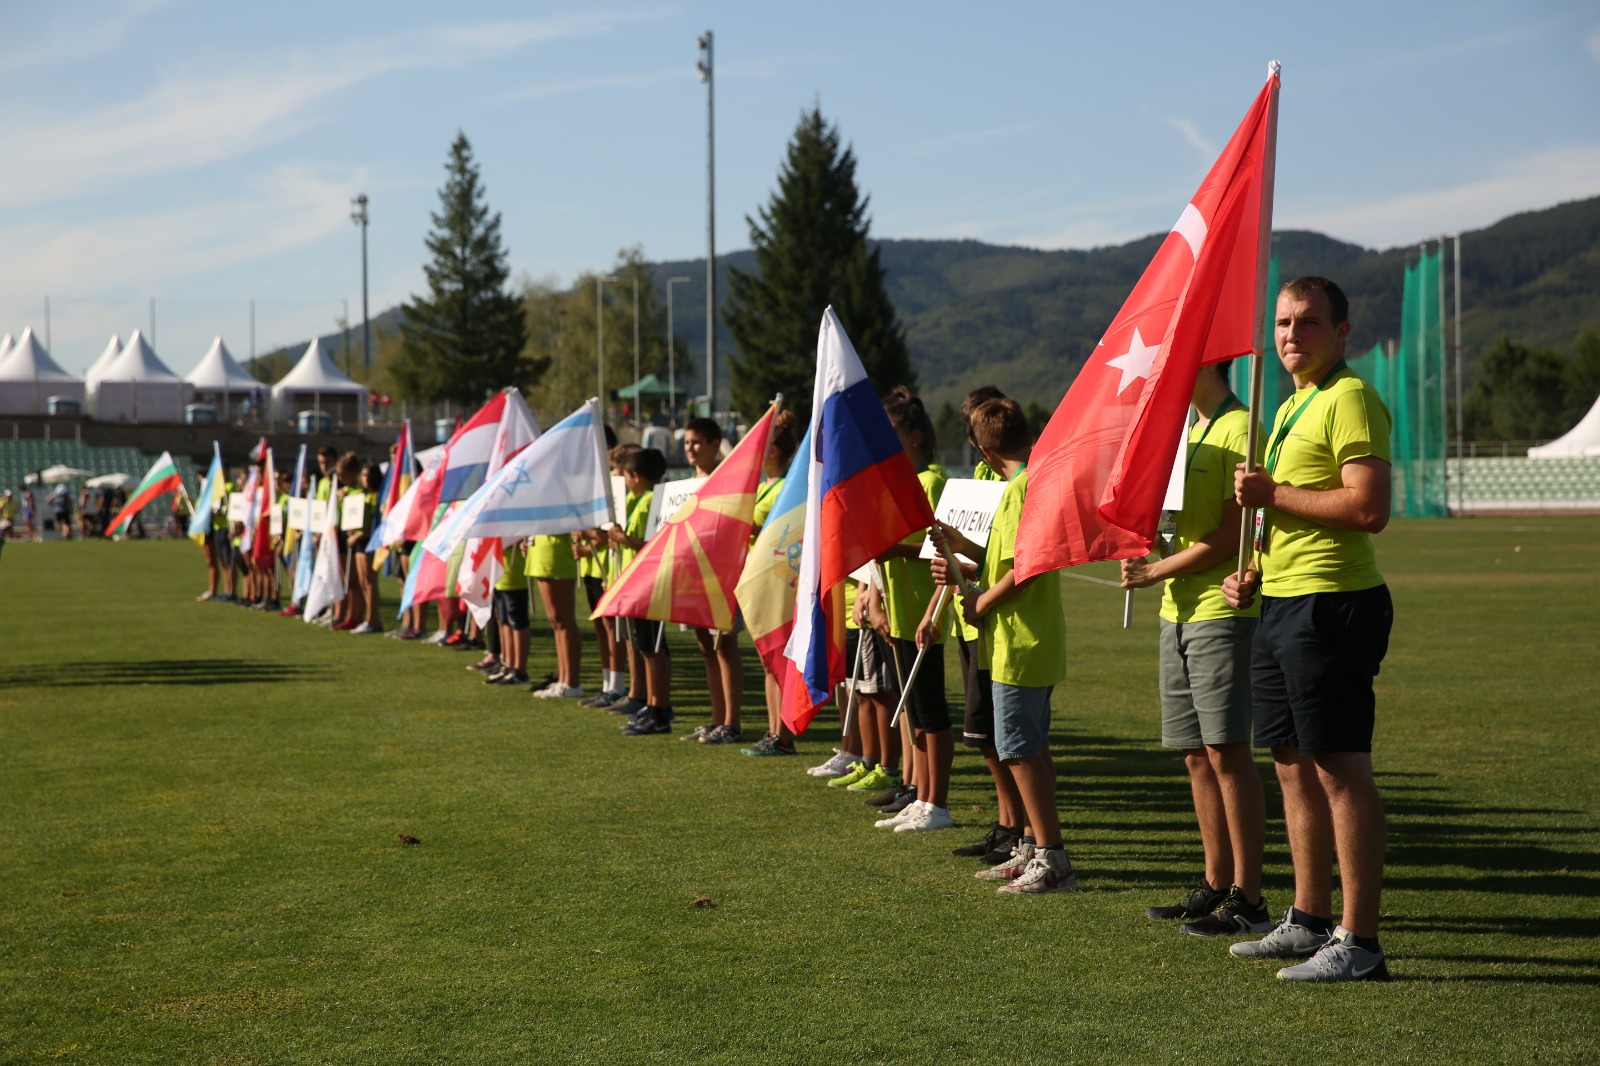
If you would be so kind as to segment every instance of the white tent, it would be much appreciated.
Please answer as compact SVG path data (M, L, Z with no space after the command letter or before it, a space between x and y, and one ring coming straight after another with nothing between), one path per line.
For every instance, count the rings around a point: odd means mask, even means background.
M191 387L196 401L203 399L216 404L218 415L225 419L229 417L230 410L246 399L258 402L269 394L269 388L245 371L232 356L220 336L215 338L205 355L185 379Z
M339 371L327 354L322 350L319 340L313 339L298 362L272 389L274 419L293 421L300 410L327 411L335 424L342 422L359 423L366 407L368 390Z
M139 331L135 330L121 352L88 383L88 396L92 414L102 421L131 420L181 422L190 391L187 383L161 362Z
M0 338L0 360L2 362L14 344L14 336L8 332L3 338Z
M122 343L118 335L113 334L100 355L85 372L84 381L89 392L93 392L95 384L105 369L113 363L122 350Z
M84 383L54 362L35 337L29 327L0 357L0 413L46 413L48 398L59 397L73 401L82 406L85 393Z
M1537 459L1594 456L1600 456L1600 396L1574 428L1561 437L1544 445L1533 447L1528 450L1528 457Z

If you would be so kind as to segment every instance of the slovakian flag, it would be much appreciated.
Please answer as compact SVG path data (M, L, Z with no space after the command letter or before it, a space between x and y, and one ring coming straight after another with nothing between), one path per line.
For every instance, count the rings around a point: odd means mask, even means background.
M722 631L732 631L735 611L734 591L749 552L756 492L760 483L773 420L777 408L775 403L695 492L658 530L605 592L590 617L612 616L672 622Z
M419 479L417 493L400 539L421 540L429 536L431 520L439 504L467 498L483 485L489 475L492 460L498 449L507 449L513 455L537 436L537 429L531 414L517 389L509 387L490 400L451 436L445 447L440 461Z
M854 571L935 519L914 469L832 307L823 313L818 342L818 362L809 434L808 498L796 595L795 622L784 653L802 678L782 710L784 721L795 734L802 733L845 676L845 625L842 582Z
M1015 571L1019 581L1047 571L1091 561L1142 557L1148 553L1157 531L1162 504L1200 366L1259 351L1263 280L1271 228L1272 182L1279 77L1273 63L1265 86L1079 373L1035 445L1028 464L1029 482L1015 547Z
M766 521L748 555L736 591L744 621L764 665L786 695L781 706L787 703L787 695L800 681L794 667L783 654L794 626L796 595L807 502L811 436L808 430L798 447Z
M107 535L123 534L140 511L160 497L171 492L184 492L181 477L169 452L163 452L159 458L130 495L126 504L113 519L107 529Z
M214 441L214 451L212 460L200 489L198 499L195 501L187 533L190 538L202 542L210 533L217 494L223 483L223 467L219 443Z

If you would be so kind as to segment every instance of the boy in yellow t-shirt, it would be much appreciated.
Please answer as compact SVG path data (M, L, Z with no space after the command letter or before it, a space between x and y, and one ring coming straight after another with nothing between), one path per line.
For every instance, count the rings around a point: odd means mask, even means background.
M634 736L670 733L673 714L670 704L670 665L662 638L662 623L644 619L626 619L632 677L644 680L645 702L622 727L623 735ZM610 539L621 550L620 566L625 569L645 542L645 531L654 489L666 472L665 456L658 449L644 448L625 456L622 461L623 475L629 492L636 497L625 531L614 527L609 531Z
M494 623L498 626L501 668L488 673L483 684L502 686L527 685L529 680L526 670L530 628L529 593L525 568L525 541L504 544L502 560L503 571L492 592Z
M1053 762L1049 749L1052 689L1065 677L1065 626L1058 575L1048 572L1019 583L1012 572L1015 544L1027 487L1027 465L1033 438L1022 408L1012 399L996 399L979 406L972 414L973 435L986 461L1009 482L994 516L987 547L980 549L957 531L938 523L933 532L937 546L984 561L974 568L977 595L963 602L966 621L982 629L982 653L992 679L997 754L1017 785L1026 816L1025 833L1007 862L977 872L979 879L1006 881L998 891L1014 895L1076 890L1078 882L1062 842ZM950 584L954 579L941 558L934 561L934 579Z

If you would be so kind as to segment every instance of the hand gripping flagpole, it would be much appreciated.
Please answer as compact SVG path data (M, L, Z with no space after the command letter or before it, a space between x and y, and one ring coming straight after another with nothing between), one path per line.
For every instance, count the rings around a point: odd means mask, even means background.
M1252 352L1249 397L1250 414L1244 466L1247 473L1255 472L1255 457L1259 446L1261 405L1263 401L1264 353L1267 341L1266 320L1267 297L1266 287L1269 268L1275 175L1275 160L1279 89L1275 85L1269 94L1266 123L1261 198L1261 220L1258 237L1255 339ZM1251 562L1257 508L1245 507L1241 514L1237 577L1242 582ZM1271 60L1268 65L1268 78L1279 78L1282 64Z

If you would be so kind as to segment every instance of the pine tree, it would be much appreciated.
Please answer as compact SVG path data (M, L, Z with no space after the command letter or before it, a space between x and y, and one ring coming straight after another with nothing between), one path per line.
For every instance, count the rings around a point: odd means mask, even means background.
M424 267L430 295L414 297L405 307L401 325L402 351L393 374L406 395L422 402L445 401L467 407L478 404L504 386L532 386L548 366L548 359L533 359L526 353L528 330L522 300L508 288L510 272L500 234L501 215L490 212L470 144L464 134L458 133L446 164L447 180L440 190L441 210L431 215L433 227L425 243L434 259Z
M849 146L841 148L839 132L814 108L802 115L779 174L778 188L757 219L747 218L758 270L753 275L729 269L730 294L722 316L740 352L730 359L733 405L746 414L762 410L775 392L783 392L787 406L808 417L814 377L817 334L824 309L832 305L880 394L900 384L914 385L903 329L886 292L878 251L868 246L867 201L855 184L856 160Z

